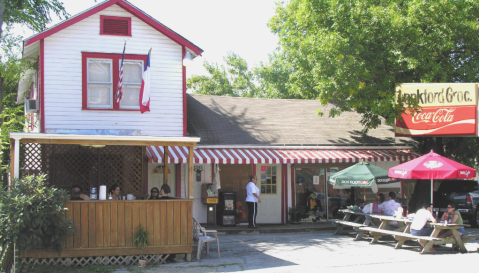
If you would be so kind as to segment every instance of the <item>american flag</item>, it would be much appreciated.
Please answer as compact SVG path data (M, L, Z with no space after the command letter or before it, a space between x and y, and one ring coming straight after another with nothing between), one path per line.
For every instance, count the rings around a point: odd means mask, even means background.
M126 45L126 40L124 46L124 47L121 60L119 71L119 79L118 86L116 94L115 98L116 96L117 103L120 103L120 101L122 97L122 88L123 70L123 64L125 51Z

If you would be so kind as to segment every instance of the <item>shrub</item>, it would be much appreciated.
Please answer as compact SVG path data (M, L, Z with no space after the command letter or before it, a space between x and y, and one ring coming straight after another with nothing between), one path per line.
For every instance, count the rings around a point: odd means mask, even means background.
M39 249L40 248L57 250L60 255L64 241L69 234L73 233L73 227L72 220L64 216L65 205L69 200L69 195L65 190L52 187L47 187L44 182L46 175L41 175L37 176L28 176L21 179L14 179L10 187L0 188L0 233L0 244L4 250L7 244L15 243L19 250Z
M144 229L140 224L138 230L135 234L134 243L136 247L141 248L142 248L149 245L149 241L148 237L150 233Z

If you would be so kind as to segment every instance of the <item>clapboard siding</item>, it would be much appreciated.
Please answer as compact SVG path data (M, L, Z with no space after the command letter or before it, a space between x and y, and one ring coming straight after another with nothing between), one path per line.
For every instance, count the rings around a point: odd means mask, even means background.
M183 136L183 102L182 47L145 23L119 7L114 5L46 38L44 44L45 72L44 79L45 93L45 129L121 129L140 130L143 135L166 136ZM151 93L150 111L142 114L136 111L114 111L82 110L82 52L121 53L125 39L127 39L126 54L137 54L146 55L149 49L152 48ZM105 35L100 35L100 15L127 17L132 17L132 37L124 37Z

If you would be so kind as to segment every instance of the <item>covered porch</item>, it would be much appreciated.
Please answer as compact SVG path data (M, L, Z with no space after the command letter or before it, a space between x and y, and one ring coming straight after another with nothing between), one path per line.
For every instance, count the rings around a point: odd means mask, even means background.
M104 185L119 184L124 190L123 194L132 193L138 200L113 201L103 200L79 201L71 201L67 203L66 217L73 219L75 233L68 238L60 256L57 251L35 250L21 252L21 258L63 258L132 255L186 254L189 261L193 248L193 151L200 138L190 137L161 137L139 136L97 135L15 133L10 133L11 155L11 170L12 178L19 178L26 175L42 173L46 172L51 179L48 183L57 187L70 190L73 182L66 180L74 180L75 185L80 183L85 187L98 187ZM163 146L167 158L169 146L183 146L188 152L188 194L186 199L155 200L139 200L147 196L145 181L147 174L145 170L146 146ZM134 247L134 235L140 225L149 232L150 245L142 249ZM168 170L163 173L167 176ZM166 176L163 181L168 181Z

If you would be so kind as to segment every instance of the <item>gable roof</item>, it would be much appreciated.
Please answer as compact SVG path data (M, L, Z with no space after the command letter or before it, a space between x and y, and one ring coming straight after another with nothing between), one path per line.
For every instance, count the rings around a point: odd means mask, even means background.
M321 106L319 102L315 100L281 99L270 99L214 96L187 94L187 109L188 135L201 137L200 145L239 145L312 146L414 146L416 142L410 138L404 137L395 137L393 126L383 125L376 129L370 130L366 136L361 133L363 127L360 123L361 115L355 112L346 112L334 118L328 117L328 112L332 105ZM315 115L318 108L326 114L322 117Z
M38 41L56 33L88 17L116 4L166 36L177 43L188 48L196 54L200 56L203 50L172 30L130 3L124 0L107 0L96 5L90 8L59 23L44 31L34 35L24 40L24 46L28 46Z

